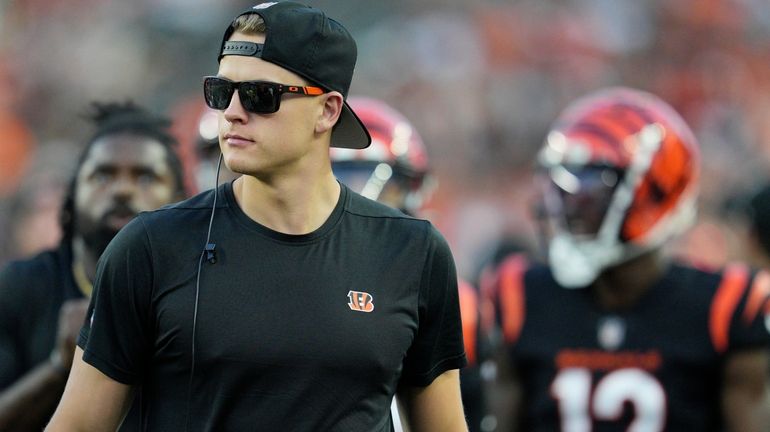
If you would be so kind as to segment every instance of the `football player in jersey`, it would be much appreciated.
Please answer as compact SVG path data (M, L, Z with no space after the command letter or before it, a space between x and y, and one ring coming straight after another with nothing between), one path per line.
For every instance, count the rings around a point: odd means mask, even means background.
M169 120L133 103L94 102L88 118L95 128L86 142L73 172L60 213L60 224L63 235L58 247L44 251L33 257L11 262L0 271L0 431L40 431L50 418L61 396L70 371L78 332L84 320L96 273L97 261L117 232L139 213L152 210L184 198L183 166L175 150L177 142L169 132ZM126 430L138 429L138 424L125 423Z
M370 133L373 142L368 148L361 150L330 148L333 172L339 180L364 196L398 209L411 216L419 215L435 184L430 175L427 151L420 135L405 116L381 100L359 96L349 98L349 103ZM460 280L458 284L464 341L468 364L460 373L462 400L470 432L480 431L482 421L487 414L485 397L480 370L480 364L484 356L486 337L481 334L479 297L477 291L470 283Z
M530 265L519 255L502 263L493 290L510 371L509 382L517 386L520 396L515 411L519 430L534 431L748 431L766 430L768 423L768 366L770 274L736 263L714 273L675 262L662 251L671 238L686 229L694 218L699 170L699 147L691 131L678 114L657 96L627 88L610 88L593 93L571 104L553 125L538 156L539 180L548 246L548 266Z

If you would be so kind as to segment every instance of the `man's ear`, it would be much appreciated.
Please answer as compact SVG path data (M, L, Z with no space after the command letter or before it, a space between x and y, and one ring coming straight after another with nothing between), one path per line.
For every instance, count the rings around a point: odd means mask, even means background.
M324 98L322 114L317 121L315 129L316 133L323 133L327 131L331 131L334 126L337 122L341 114L343 106L344 99L341 93L334 91L332 91L323 95Z

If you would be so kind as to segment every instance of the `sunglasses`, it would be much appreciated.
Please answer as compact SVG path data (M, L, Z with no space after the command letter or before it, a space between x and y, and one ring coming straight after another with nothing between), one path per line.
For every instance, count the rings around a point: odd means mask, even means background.
M225 110L230 104L234 91L238 90L239 99L244 109L250 113L265 114L275 113L279 110L282 94L287 93L314 96L326 93L322 88L313 86L293 86L264 81L246 81L236 82L220 77L209 76L204 78L204 97L207 105L211 108L217 110Z

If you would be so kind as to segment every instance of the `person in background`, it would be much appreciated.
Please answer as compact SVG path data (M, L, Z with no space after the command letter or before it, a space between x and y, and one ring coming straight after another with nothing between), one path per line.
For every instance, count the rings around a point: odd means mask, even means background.
M426 202L429 198L435 183L430 175L429 158L421 136L405 116L381 100L359 96L351 96L348 101L371 135L373 143L367 148L362 150L331 148L330 153L334 176L353 190L368 198L398 209L411 216L419 217ZM487 414L485 393L479 366L485 360L487 336L481 333L481 308L477 291L470 283L460 280L458 285L465 349L469 364L460 373L462 400L470 432L481 431L482 422Z
M62 239L57 248L45 251L31 258L9 263L0 273L0 430L17 431L41 430L52 414L61 396L70 368L75 347L75 340L86 313L96 269L96 262L115 234L140 211L151 210L184 198L181 166L174 149L175 141L167 131L169 124L167 120L131 103L94 103L90 120L94 123L95 129L79 159L60 212Z
M505 381L519 390L506 411L516 414L513 424L526 431L652 431L675 430L749 432L765 430L769 423L768 372L770 337L770 273L737 262L719 271L709 271L671 260L663 248L694 221L699 171L699 145L686 123L668 104L652 94L628 88L601 89L570 104L553 125L538 156L538 180L548 246L547 265L534 265L518 254L502 262L492 290L507 356L501 367Z
M489 413L487 417L490 421L483 423L487 430L495 431L507 429L501 422L510 421L509 411L513 401L517 396L515 389L498 379L499 365L505 361L506 354L503 349L501 329L496 323L495 298L496 286L499 267L502 263L517 257L524 262L528 262L538 259L535 253L534 241L520 233L507 233L500 236L494 241L481 253L475 267L474 278L475 283L479 288L479 303L482 308L481 334L486 335L486 359L481 370L483 379L486 384L485 389Z

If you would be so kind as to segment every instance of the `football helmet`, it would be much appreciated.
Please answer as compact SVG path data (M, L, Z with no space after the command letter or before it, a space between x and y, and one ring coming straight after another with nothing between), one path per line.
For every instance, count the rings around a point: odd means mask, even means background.
M588 95L569 105L554 123L538 156L540 195L541 226L548 241L548 260L555 278L563 287L576 288L588 286L606 269L659 247L670 238L688 228L694 220L699 172L699 147L693 133L680 116L666 103L652 94L628 88L608 88Z
M428 156L421 137L408 120L400 113L382 101L364 97L349 97L348 103L368 130L372 138L372 143L368 148L360 150L333 147L330 151L333 172L338 179L353 190L370 199L382 202L412 215L417 213L429 195L431 182L429 176Z

